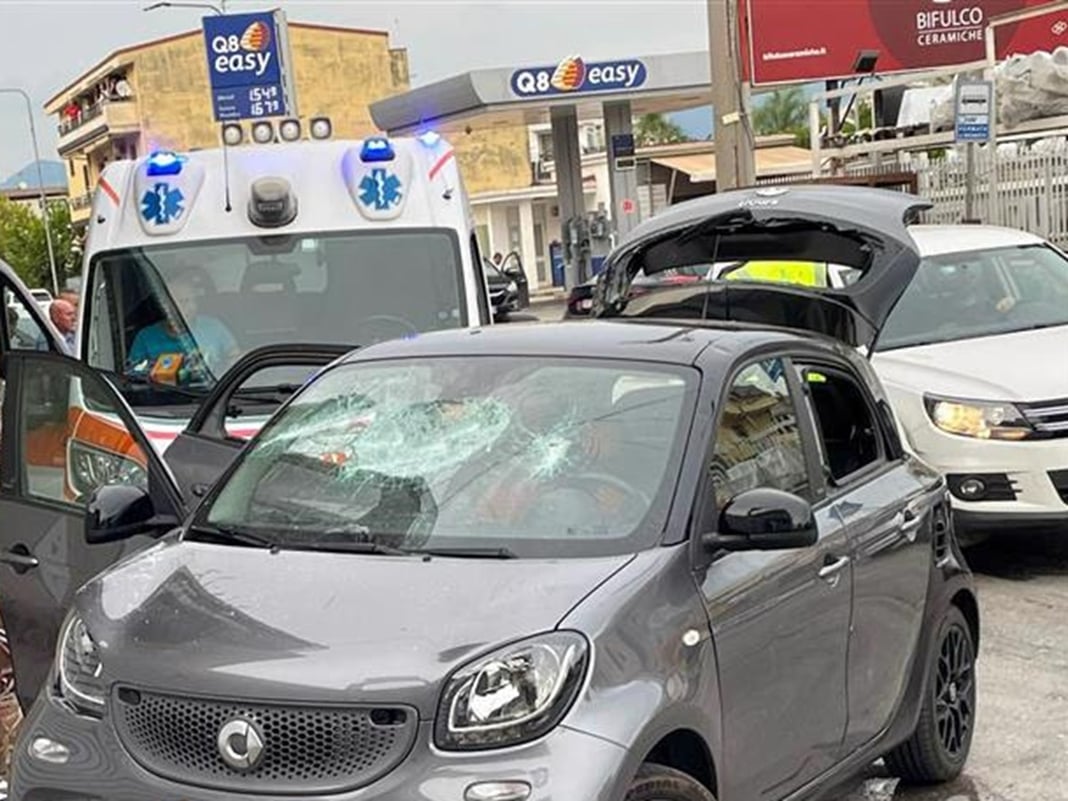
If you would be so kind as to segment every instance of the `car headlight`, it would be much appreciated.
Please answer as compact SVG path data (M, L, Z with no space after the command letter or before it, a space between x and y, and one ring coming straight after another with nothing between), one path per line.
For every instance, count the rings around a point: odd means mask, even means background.
M448 682L439 706L435 734L438 747L447 750L474 750L506 747L536 739L551 730L567 713L581 689L589 664L590 649L586 639L576 632L553 632L505 647L474 662L456 672Z
M506 287L507 292L513 294L518 292L518 288L517 284L513 281L509 281Z
M57 668L61 695L78 708L99 714L105 706L106 686L102 677L103 667L98 647L80 616L74 613L69 619L61 634L57 650Z
M121 455L94 447L73 438L69 444L68 478L72 489L81 497L87 497L102 486L110 484L125 484L143 487L147 486L147 475L143 466L137 462Z
M1034 429L1015 405L1007 403L981 402L925 397L925 404L929 417L936 427L948 433L972 438L1017 441L1034 435Z

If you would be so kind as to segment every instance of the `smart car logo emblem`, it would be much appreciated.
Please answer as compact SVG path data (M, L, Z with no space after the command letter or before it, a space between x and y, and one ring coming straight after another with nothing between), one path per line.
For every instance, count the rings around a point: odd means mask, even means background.
M779 197L786 194L789 190L784 187L767 187L755 190L755 195L762 197Z
M217 743L219 753L225 763L234 770L246 772L258 766L263 756L264 746L263 736L255 724L243 719L234 719L223 725L218 734Z

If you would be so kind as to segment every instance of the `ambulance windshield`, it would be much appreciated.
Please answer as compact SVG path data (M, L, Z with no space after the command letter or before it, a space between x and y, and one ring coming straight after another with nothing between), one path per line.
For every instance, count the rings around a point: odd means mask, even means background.
M153 413L188 416L190 407L246 352L268 344L309 343L360 345L435 330L467 325L459 244L454 232L442 229L398 229L337 234L254 237L102 251L90 264L90 293L85 339L89 364L117 374L128 400L135 407L154 407Z

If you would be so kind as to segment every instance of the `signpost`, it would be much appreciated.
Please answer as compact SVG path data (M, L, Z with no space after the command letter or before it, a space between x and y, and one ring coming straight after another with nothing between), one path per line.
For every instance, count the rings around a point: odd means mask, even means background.
M975 164L975 143L980 142L990 142L993 123L993 82L989 80L973 80L959 79L955 99L955 141L966 146L965 222L974 221L976 169Z
M290 79L291 63L284 12L278 11L204 17L203 26L215 121L224 122L283 116L297 116L296 101Z

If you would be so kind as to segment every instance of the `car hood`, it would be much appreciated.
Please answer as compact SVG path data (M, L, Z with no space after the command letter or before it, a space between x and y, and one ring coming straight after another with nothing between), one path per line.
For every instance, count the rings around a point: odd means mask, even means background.
M871 361L887 388L966 399L1031 402L1064 398L1068 393L1064 372L1054 368L1064 362L1064 353L1068 346L1068 325L1048 328L877 352Z
M571 609L630 560L631 556L558 560L497 560L372 556L336 553L280 551L172 540L158 545L95 579L84 589L77 602L91 634L100 645L109 678L118 683L180 694L326 703L389 703L415 706L423 717L432 718L444 679L456 668L495 646L555 628Z
M845 186L803 185L790 187L762 187L726 192L678 205L641 225L607 259L603 279L595 290L595 316L652 316L734 320L810 330L836 338L851 346L870 346L920 264L919 251L907 228L931 204L917 197L899 192ZM676 305L659 293L651 305L629 299L629 288L640 271L650 276L677 267L755 260L812 262L860 269L862 274L858 281L842 287L801 287L756 280L718 280L689 287L678 293Z

